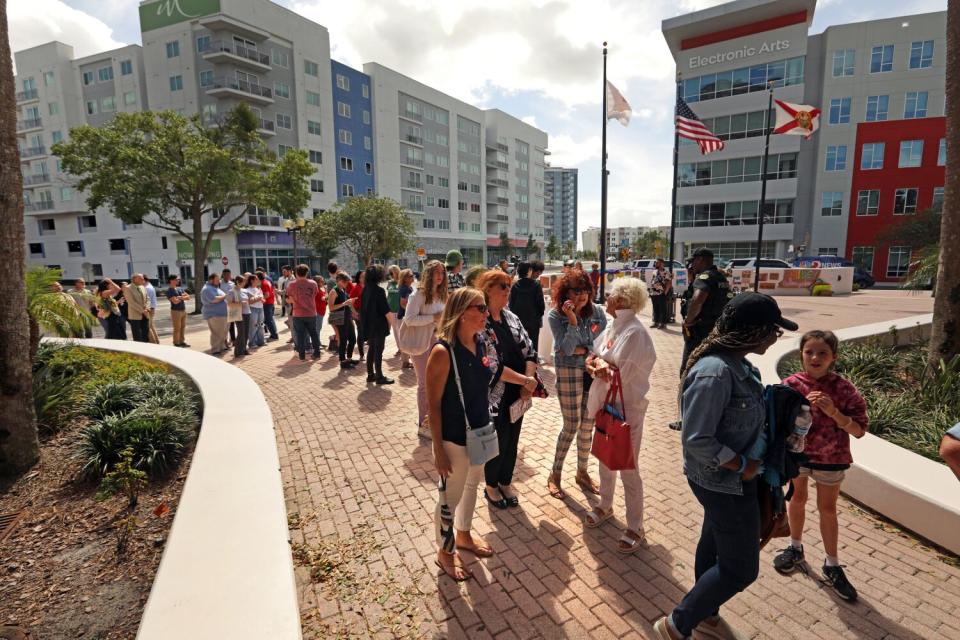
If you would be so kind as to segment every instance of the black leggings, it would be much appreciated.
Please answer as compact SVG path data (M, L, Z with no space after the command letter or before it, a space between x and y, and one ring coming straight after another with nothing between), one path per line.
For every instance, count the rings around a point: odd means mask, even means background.
M368 342L367 361L367 371L368 375L376 375L377 378L383 378L382 367L382 361L385 344L386 335L381 333L374 333L367 337Z
M347 359L352 357L354 348L356 344L356 338L353 320L349 318L345 320L344 324L339 326L340 337L338 347L339 360L342 362Z

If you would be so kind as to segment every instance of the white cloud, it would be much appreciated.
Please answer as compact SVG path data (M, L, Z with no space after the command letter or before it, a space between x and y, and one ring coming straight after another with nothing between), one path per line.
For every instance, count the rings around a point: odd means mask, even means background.
M89 14L71 7L61 0L9 0L7 6L11 51L18 51L56 40L74 46L76 57L81 57L102 51L123 46L125 44L114 40L112 29L99 19ZM112 4L117 5L119 0L113 0Z

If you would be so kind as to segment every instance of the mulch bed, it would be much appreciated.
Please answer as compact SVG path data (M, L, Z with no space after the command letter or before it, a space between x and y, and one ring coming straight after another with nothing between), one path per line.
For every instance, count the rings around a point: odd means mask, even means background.
M10 629L20 629L32 640L79 638L86 640L133 638L139 625L189 467L192 446L185 452L184 461L171 476L151 482L141 493L136 511L137 528L133 531L125 552L118 558L116 532L119 521L127 516L127 500L120 495L101 502L94 499L98 484L81 478L79 461L73 456L78 430L70 429L41 442L41 462L20 477L0 486L0 514L24 511L17 526L0 545L0 638L20 637Z

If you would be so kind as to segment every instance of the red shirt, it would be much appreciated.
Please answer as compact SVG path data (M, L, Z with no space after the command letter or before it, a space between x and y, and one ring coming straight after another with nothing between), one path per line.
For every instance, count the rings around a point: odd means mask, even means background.
M834 420L814 406L811 407L813 423L806 437L804 453L810 459L804 466L823 469L839 469L849 467L853 460L850 450L850 437L847 432L839 428ZM868 417L866 411L866 403L853 384L838 374L831 372L818 380L801 371L785 379L784 383L805 396L812 391L821 391L829 395L837 409L843 414L861 425L864 429L868 429Z
M286 290L287 296L287 300L292 303L292 313L293 317L315 317L316 313L315 299L318 289L316 282L309 279L298 279L288 284Z
M356 299L353 305L355 310L359 313L361 308L361 304L362 294L364 288L363 285L358 284L354 284L349 292L350 297Z
M594 289L598 288L600 277L600 271L591 271L588 275Z
M321 316L325 315L327 307L326 297L326 292L324 288L318 285L318 289L317 293L315 297L315 305L317 314Z
M275 305L275 291L273 286L268 279L264 278L261 282L261 289L263 293L264 298L263 303L270 305Z

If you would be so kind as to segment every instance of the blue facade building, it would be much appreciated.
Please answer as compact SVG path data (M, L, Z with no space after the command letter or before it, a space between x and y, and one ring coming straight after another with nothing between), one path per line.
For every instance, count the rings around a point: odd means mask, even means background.
M369 76L332 59L331 67L334 125L336 136L335 141L338 201L356 195L375 194L372 114L372 87Z

